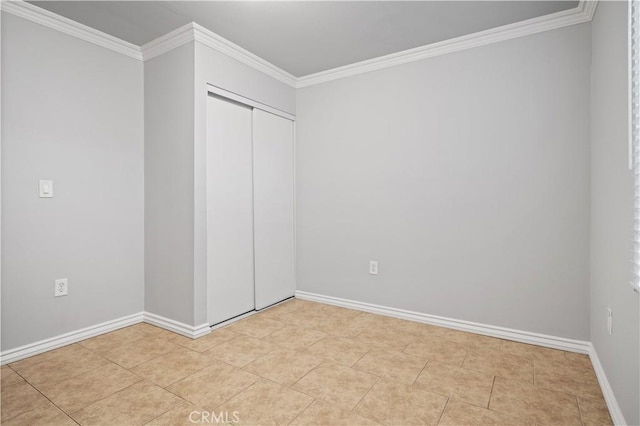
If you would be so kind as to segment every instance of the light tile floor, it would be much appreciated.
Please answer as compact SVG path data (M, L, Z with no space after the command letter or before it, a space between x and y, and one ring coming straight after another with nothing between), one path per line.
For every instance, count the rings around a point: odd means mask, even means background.
M612 423L591 365L586 356L467 333L300 300L292 300L214 331L201 339L192 340L147 324L139 324L19 361L2 367L1 416L2 425L176 425L203 424L222 422L261 425L474 425L478 424L607 425Z

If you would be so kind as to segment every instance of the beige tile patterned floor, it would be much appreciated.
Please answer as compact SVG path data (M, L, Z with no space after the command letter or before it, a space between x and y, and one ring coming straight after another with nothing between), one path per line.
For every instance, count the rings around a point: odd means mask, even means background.
M612 423L588 356L529 345L294 299L215 331L195 341L147 324L138 324L1 367L1 421L3 425L185 425L222 423L264 425L486 425L604 425Z

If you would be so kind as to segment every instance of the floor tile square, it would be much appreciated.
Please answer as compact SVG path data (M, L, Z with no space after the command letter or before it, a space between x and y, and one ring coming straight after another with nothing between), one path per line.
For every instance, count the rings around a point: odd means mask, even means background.
M533 423L528 423L524 422L520 419L515 418L484 408L479 407L454 399L450 399L440 420L439 425L455 426L466 425L481 425L502 426L533 425Z
M11 365L23 378L35 386L47 383L56 383L90 371L102 366L109 364L108 360L79 345L72 345L67 347L36 356L32 363L29 359Z
M47 407L38 407L27 411L2 423L3 426L77 426L76 422L63 412L52 404L50 402Z
M509 379L532 383L534 379L534 363L530 358L506 353L497 352L489 354L484 352L480 353L470 352L463 363L463 368L483 372Z
M130 370L134 373L162 387L166 387L173 383L201 370L215 362L215 360L198 352L192 351L185 348L179 348L177 350L141 364L140 364Z
M446 397L432 393L416 387L388 381L380 381L370 390L358 404L354 412L361 415L366 416L386 425L433 425L437 424L447 401Z
M254 338L262 338L284 327L286 324L283 322L267 318L259 314L234 322L225 328L225 329Z
M312 328L288 325L263 338L266 341L284 348L301 351L309 347L321 339L327 337L327 334Z
M386 379L393 380L410 385L412 385L427 363L426 359L417 357L398 351L390 351L372 350L363 356L352 368L369 373Z
M614 425L604 398L586 398L578 397L577 399L583 423L589 425Z
M49 361L56 361L76 352L80 349L84 349L77 343L58 348L11 363L8 365L13 369L18 372L42 362Z
M535 384L541 387L587 398L602 398L602 393L596 375L591 367L587 368L579 362L575 363L568 362L563 365L535 364Z
M25 380L20 376L12 369L7 365L1 367L1 386L3 387L11 385Z
M283 349L277 349L258 359L244 367L245 370L251 372L278 383L289 386L304 376L320 364L322 360L318 358L304 353Z
M354 339L335 337L329 337L320 340L309 347L304 353L315 356L324 360L334 362L348 366L351 366L366 354L372 347L368 344Z
M0 418L2 422L35 409L45 409L49 407L51 403L39 392L29 384L23 381L9 386L2 387L0 395L0 408L1 416Z
M227 413L230 419L235 418L239 420L236 424L257 425L265 426L272 425L287 425L293 420L314 400L310 397L291 389L266 380L261 380L215 409L220 413Z
M418 342L422 340L428 341L437 338L442 338L446 334L447 330L441 327L439 327L428 324L418 322L414 321L404 320L399 324L397 325L397 329L403 332L408 333L414 336Z
M111 350L116 347L125 344L131 343L142 338L147 337L147 334L133 327L127 327L95 337L84 340L78 343L80 345L87 349L91 350L98 353Z
M242 335L216 346L202 354L209 356L240 368L245 366L260 357L276 349L276 346L266 341Z
M39 386L39 390L50 400L60 408L66 412L71 413L91 404L131 385L143 379L116 364L110 363L91 371L79 375L64 381L51 384L43 384Z
M196 424L207 424L207 420L211 417L209 413L213 410L215 413L214 407L208 409L204 409L199 406L186 402L182 402L182 403L157 417L144 426L192 426ZM203 421L203 413L204 411L205 421Z
M564 351L516 342L503 340L501 344L501 351L515 355L529 358L534 360L534 363L557 364L564 364L566 360Z
M449 397L453 397L468 403L486 408L488 407L494 380L494 376L490 373L486 373L469 370L460 367L434 362L429 362L416 381L415 385L431 392Z
M292 388L306 394L324 401L349 410L353 409L360 400L378 380L378 378L367 373L361 372L345 366L333 363L324 363L304 377L292 386Z
M260 379L255 375L222 362L216 361L211 365L167 387L168 390L192 403L208 407L221 403L245 389Z
M180 335L173 332L151 324L147 323L139 323L137 324L131 327L131 328L148 334L158 338L163 338L169 340L173 339L175 337Z
M313 329L324 333L329 336L354 338L367 329L368 325L364 322L356 319L357 317L352 318L332 317L327 317L325 321Z
M372 420L349 411L321 401L315 400L312 404L301 413L290 425L293 426L319 426L338 425L361 426L380 426L380 424Z
M125 368L131 368L146 361L153 359L172 351L178 348L178 346L164 339L149 336L124 345L119 346L109 351L101 352L101 355L113 362Z
M180 335L176 335L171 341L171 342L191 350L199 352L203 352L223 343L238 337L238 334L226 328L220 328L210 332L210 333L204 336L194 339Z
M83 425L143 425L151 420L183 402L180 398L149 382L140 382L108 397L71 414L74 419Z
M431 361L448 364L456 366L461 366L468 352L468 348L462 344L440 338L425 341L424 340L411 343L404 349L405 353L427 359Z
M278 315L272 318L277 318L278 321L288 325L291 325L303 327L317 327L321 324L326 321L327 317L321 305L317 307L307 308L299 308L296 310L282 311L278 313Z
M326 318L339 319L353 319L360 315L362 312L337 306L329 305L322 305L322 311Z
M486 352L499 351L502 343L501 339L491 337L452 329L447 329L443 337L447 340L453 341L462 344L470 349L474 349L477 353L479 351Z
M357 335L356 340L363 342L374 348L385 350L403 351L411 342L415 341L415 337L407 333L400 332L394 328L369 328Z
M519 381L510 380L499 377L495 378L489 409L502 413L529 423L552 425L581 425L580 413L575 396L542 388Z

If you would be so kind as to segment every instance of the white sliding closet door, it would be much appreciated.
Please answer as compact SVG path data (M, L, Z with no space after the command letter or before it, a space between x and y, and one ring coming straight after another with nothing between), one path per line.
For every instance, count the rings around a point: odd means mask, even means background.
M254 234L255 256L255 291L256 309L260 309L285 299L294 295L295 288L294 275L294 213L293 196L294 192L293 149L293 121L254 108L253 131L254 194Z
M209 96L207 115L207 249L208 320L210 324L216 324L252 310L255 306L254 294L252 164L252 108L213 96Z

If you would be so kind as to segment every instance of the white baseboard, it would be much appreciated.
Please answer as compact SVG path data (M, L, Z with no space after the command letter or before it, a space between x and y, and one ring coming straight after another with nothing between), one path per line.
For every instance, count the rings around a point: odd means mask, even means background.
M60 335L22 346L4 351L0 353L0 365L10 363L83 340L139 323L145 322L194 339L208 334L211 330L208 324L202 324L198 326L192 326L151 313L147 312L141 312L92 326Z
M144 322L148 323L185 336L195 339L203 336L211 332L210 324L204 323L197 326L193 326L158 315L148 312L144 312Z
M4 351L0 355L0 364L2 365L32 356L67 345L92 337L96 336L138 323L143 322L143 313L141 312L92 326L70 332L50 338Z
M591 350L591 343L587 341L582 341L496 326L438 316L422 313L339 298L300 291L296 291L295 296L300 299L318 302L387 316L449 328L509 340L567 351L588 354Z
M589 355L606 403L613 421L614 425L627 425L625 418L618 404L610 384L605 373L603 366L601 364L594 346L590 343L590 350Z

